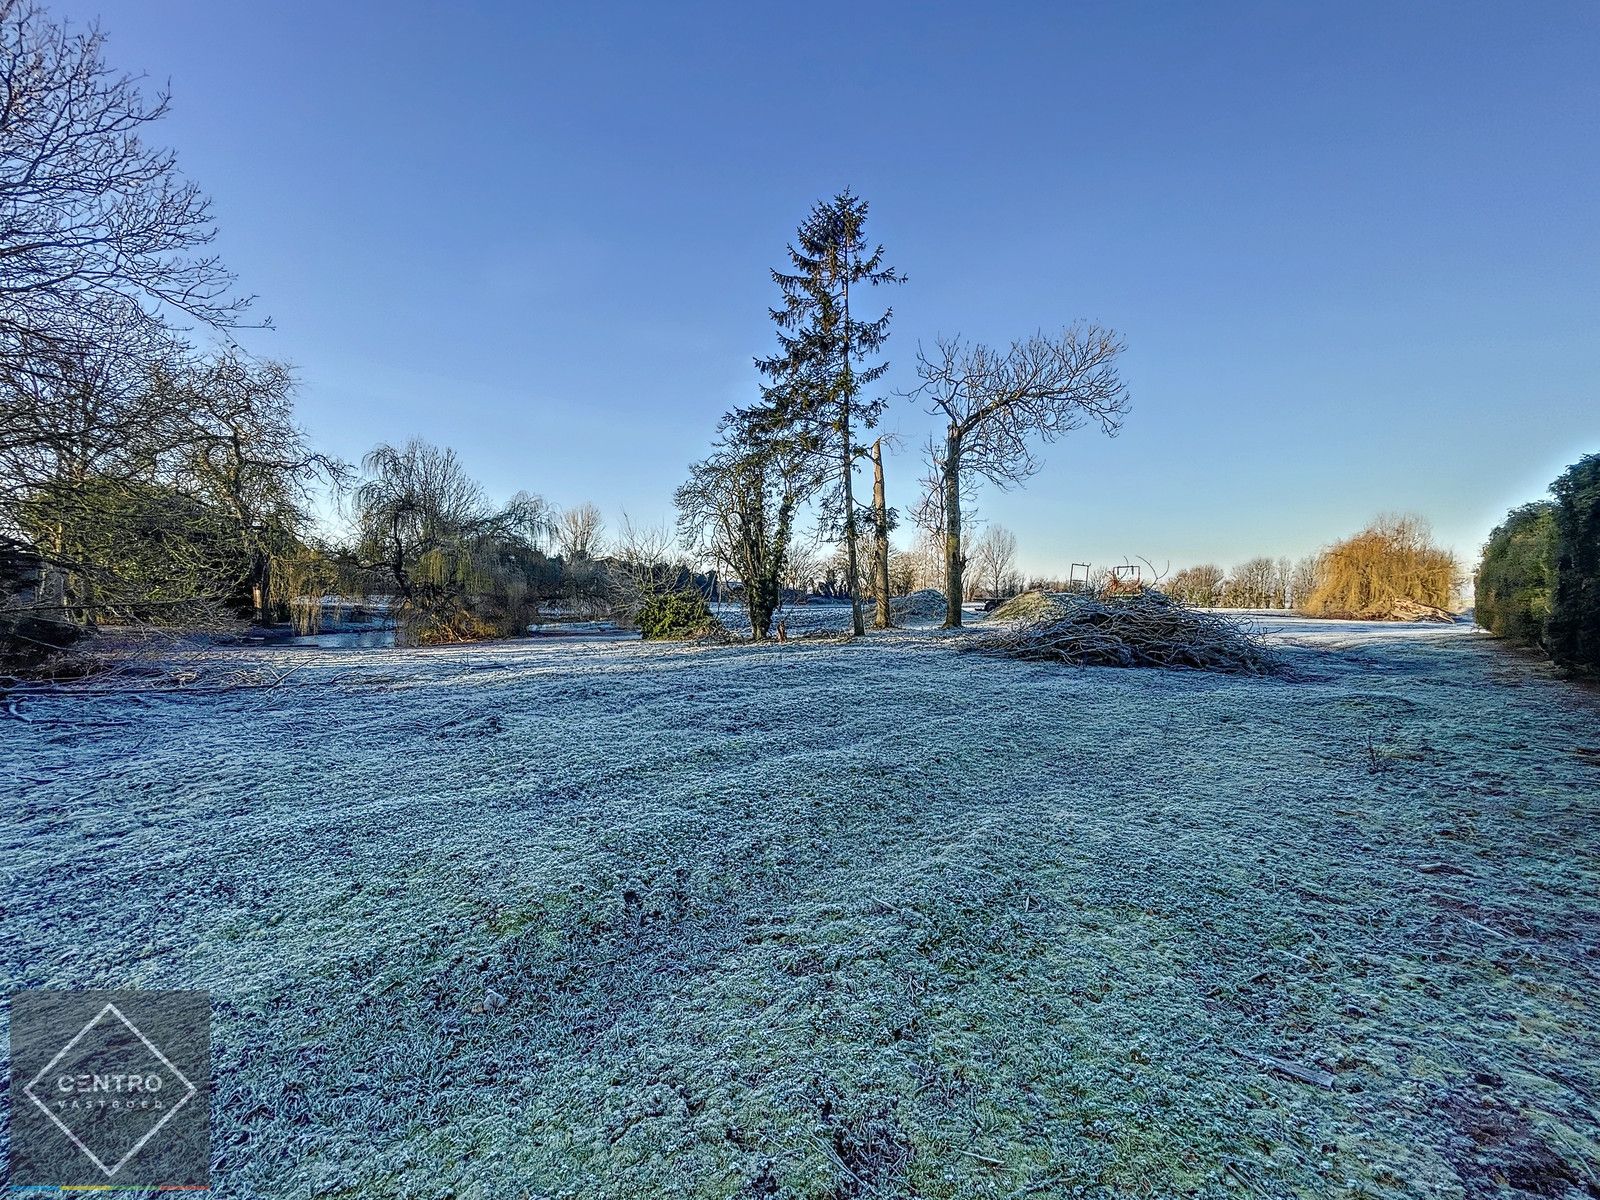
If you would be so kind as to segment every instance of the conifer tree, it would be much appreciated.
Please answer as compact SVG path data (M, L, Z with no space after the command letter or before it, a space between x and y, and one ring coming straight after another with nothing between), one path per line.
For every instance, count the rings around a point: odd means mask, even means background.
M787 251L791 269L771 272L782 294L782 304L770 312L778 331L779 353L756 363L766 380L761 404L749 414L753 424L806 448L822 462L831 486L824 498L824 516L839 523L851 582L859 578L858 547L859 520L854 496L853 467L865 450L856 440L856 430L875 426L887 401L861 395L887 371L887 361L874 361L887 338L892 308L871 319L861 316L863 287L904 282L904 275L885 265L883 246L871 247L864 235L869 203L847 190L813 207ZM850 587L854 635L866 632L861 603L856 587Z

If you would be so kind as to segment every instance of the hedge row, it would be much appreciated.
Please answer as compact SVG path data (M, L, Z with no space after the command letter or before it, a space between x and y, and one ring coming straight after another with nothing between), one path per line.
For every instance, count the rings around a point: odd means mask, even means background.
M1518 507L1493 531L1484 550L1475 588L1476 622L1500 637L1543 648L1556 663L1582 674L1600 674L1600 454L1591 454L1566 470L1551 486L1552 499Z

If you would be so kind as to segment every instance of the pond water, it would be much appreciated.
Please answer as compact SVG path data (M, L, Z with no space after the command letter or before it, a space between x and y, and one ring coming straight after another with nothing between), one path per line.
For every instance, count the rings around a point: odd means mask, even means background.
M386 627L337 628L313 634L296 634L289 630L253 630L246 644L262 646L335 650L385 649L396 647L396 630ZM640 637L636 630L577 630L567 635L552 631L552 626L544 626L544 632L524 639L534 643L552 642L565 643L575 641L636 640Z
M319 649L353 649L390 648L396 645L395 629L388 627L347 627L328 630L312 634L296 634L288 630L253 630L249 639L250 644L278 647L297 647Z
M324 649L390 648L397 643L394 629L372 629L373 630L337 631L292 637L279 644Z

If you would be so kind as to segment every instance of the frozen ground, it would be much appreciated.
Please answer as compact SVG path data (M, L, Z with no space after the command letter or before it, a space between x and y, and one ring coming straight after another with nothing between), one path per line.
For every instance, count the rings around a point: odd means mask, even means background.
M1 957L7 987L205 988L214 996L216 1185L221 1197L1001 1197L1054 1196L1445 1197L1600 1196L1600 699L1462 627L1282 625L1295 680L1039 666L952 652L952 637L926 632L764 648L593 643L406 651L252 650L245 656L302 666L275 690L23 702L0 725L4 770Z

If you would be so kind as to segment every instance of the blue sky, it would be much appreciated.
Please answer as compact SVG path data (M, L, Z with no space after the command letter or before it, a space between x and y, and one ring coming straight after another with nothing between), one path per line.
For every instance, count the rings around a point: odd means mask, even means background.
M752 357L770 351L768 271L811 202L848 184L873 203L872 231L911 282L894 291L888 388L911 387L914 347L942 332L1000 341L1087 317L1120 330L1134 408L1119 439L1081 432L1047 450L1044 470L1021 492L980 494L979 515L1016 531L1029 570L1142 555L1161 565L1307 552L1387 509L1417 511L1468 557L1508 506L1536 496L1563 466L1600 443L1600 4L981 4L973 5L218 3L213 0L69 0L51 6L78 21L100 16L115 64L171 81L175 108L162 133L216 204L220 251L277 327L240 338L251 349L299 365L301 419L322 446L352 459L377 442L419 435L454 447L496 496L522 489L657 521L724 410L753 396ZM889 410L891 503L909 503L931 417L905 400Z

